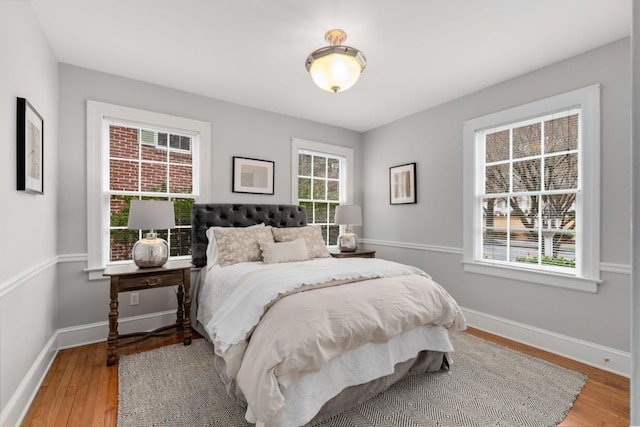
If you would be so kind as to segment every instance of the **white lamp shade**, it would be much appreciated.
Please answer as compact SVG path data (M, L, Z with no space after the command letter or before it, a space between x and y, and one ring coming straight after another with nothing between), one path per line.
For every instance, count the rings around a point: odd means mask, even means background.
M335 224L344 225L362 225L362 220L361 207L357 205L341 205L336 207L334 220Z
M172 201L144 200L131 200L128 222L128 229L134 229L145 230L164 229L175 228L174 206Z

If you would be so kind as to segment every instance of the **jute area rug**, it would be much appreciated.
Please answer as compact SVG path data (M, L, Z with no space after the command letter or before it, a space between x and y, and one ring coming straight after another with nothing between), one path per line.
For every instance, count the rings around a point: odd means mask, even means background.
M450 370L409 376L391 387L387 391L349 411L324 422L320 426L417 426L554 426L563 420L586 381L586 376L553 364L486 341L464 333L455 333L450 336L456 350L452 355L453 363ZM226 427L251 426L244 418L244 410L229 398L213 367L213 347L203 339L197 339L189 347L178 344L138 354L119 357L119 389L118 426L222 426Z

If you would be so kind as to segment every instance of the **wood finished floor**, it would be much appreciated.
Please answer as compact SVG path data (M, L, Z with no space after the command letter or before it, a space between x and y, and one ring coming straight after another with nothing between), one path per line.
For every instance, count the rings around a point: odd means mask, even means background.
M117 426L118 386L117 365L106 367L106 342L59 351L23 421L23 426ZM570 412L560 426L629 426L629 379L613 374L540 350L477 330L469 328L468 333L506 346L588 375L588 380ZM181 342L180 336L153 338L120 349L120 354L131 354Z

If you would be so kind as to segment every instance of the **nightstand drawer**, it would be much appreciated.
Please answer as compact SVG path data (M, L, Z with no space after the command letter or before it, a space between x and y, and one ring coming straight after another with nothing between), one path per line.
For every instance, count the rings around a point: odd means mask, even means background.
M359 249L352 252L348 252L330 251L331 256L335 258L375 258L376 251L370 250Z
M120 277L119 282L119 291L124 292L134 290L140 290L158 287L178 285L183 282L183 275L182 271L168 271L166 272L160 272L152 274L129 275Z

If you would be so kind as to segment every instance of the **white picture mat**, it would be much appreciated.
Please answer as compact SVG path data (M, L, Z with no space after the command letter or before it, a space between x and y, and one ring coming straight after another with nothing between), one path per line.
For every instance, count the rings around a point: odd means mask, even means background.
M266 194L274 194L273 186L274 163L270 161L234 157L234 163L233 192L240 192Z
M390 168L390 200L392 204L412 203L416 203L415 168L415 163Z

